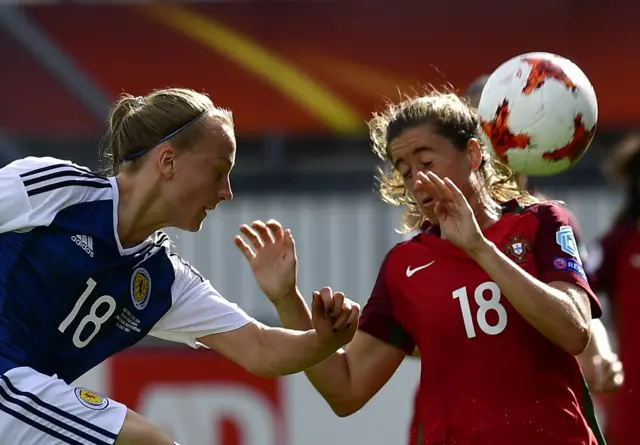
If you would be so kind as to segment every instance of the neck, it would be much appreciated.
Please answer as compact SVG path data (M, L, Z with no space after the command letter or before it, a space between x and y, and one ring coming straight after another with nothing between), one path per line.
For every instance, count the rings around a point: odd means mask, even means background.
M480 228L484 230L498 221L502 215L502 207L489 196L484 197L477 195L470 203L474 214Z
M117 230L120 241L124 248L134 247L142 242L155 232L169 225L163 216L165 213L152 184L141 183L123 172L116 177L119 192L118 215L118 225Z

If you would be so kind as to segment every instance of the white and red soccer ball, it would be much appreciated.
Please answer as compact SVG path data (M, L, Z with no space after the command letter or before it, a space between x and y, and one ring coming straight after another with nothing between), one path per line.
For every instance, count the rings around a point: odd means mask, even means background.
M513 58L498 67L490 76L483 90L478 108L482 141L492 150L495 156L519 173L534 176L546 176L559 173L569 168L581 158L589 146L595 133L598 115L598 106L595 91L590 81L577 65L565 58L553 54L540 52L521 55Z

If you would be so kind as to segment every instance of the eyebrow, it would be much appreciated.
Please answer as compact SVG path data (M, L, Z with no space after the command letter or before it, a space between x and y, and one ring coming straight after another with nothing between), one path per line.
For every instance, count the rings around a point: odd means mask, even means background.
M431 146L422 145L415 148L414 149L411 154L414 156L423 152L433 152L434 150ZM398 168L398 164L401 162L406 162L402 159L397 159L393 164L396 169Z

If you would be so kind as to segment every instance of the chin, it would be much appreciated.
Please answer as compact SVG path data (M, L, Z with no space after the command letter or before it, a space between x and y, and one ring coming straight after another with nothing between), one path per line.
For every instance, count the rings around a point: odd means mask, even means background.
M198 220L193 223L188 230L188 231L193 232L198 232L202 229L204 221L204 217L203 219Z
M202 229L204 221L206 218L206 213L203 212L201 215L196 216L189 221L183 221L178 225L176 225L176 228L189 232L193 233L198 232Z
M191 225L187 227L183 228L183 230L193 233L195 233L199 232L202 228L202 223L195 225Z

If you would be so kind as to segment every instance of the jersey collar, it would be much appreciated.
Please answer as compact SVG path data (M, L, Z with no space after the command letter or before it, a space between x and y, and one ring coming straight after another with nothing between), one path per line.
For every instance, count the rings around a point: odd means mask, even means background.
M108 178L112 185L113 197L113 232L114 238L121 256L126 256L133 255L145 249L154 244L154 240L156 237L157 233L155 233L139 244L130 248L123 248L121 241L118 234L118 217L119 195L119 190L116 178L114 177L110 177Z

